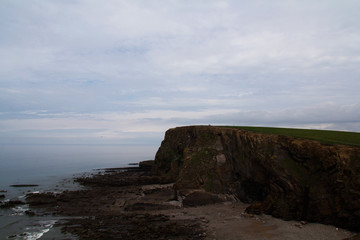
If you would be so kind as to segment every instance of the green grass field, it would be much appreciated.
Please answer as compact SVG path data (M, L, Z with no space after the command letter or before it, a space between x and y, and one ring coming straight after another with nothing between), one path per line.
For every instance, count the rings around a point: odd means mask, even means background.
M299 138L314 140L324 143L331 144L338 144L356 146L360 146L360 133L354 132L335 131L323 130L300 129L286 128L262 127L237 126L225 126L227 127L241 129L254 132L256 133L271 134L283 135L288 136Z

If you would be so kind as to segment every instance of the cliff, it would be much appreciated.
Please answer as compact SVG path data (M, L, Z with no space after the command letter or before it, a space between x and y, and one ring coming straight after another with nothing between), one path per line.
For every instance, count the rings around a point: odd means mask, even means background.
M210 192L231 194L243 202L253 203L246 211L256 213L265 213L288 220L293 219L330 224L359 231L360 227L360 148L340 145L328 145L313 141L278 135L258 134L247 131L229 128L205 126L190 126L176 128L168 130L155 158L154 173L162 176L169 181L175 181L178 189L191 188L201 188Z

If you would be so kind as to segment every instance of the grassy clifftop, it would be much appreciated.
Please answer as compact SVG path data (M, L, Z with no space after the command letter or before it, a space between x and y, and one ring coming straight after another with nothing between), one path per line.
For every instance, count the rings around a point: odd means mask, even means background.
M306 139L318 141L322 143L347 145L354 146L360 146L360 133L354 132L335 131L323 130L300 129L286 128L262 127L238 126L224 126L226 127L240 129L249 131L257 133L268 134L273 134L289 136L293 137Z

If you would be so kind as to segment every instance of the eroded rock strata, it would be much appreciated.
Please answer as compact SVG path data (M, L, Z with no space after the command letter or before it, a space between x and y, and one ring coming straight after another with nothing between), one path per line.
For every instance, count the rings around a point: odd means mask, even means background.
M166 132L165 137L156 155L153 174L160 176L170 182L175 181L177 189L200 188L210 192L232 194L243 202L253 203L246 211L254 213L265 213L288 220L293 219L331 224L359 231L360 227L360 147L324 144L314 141L294 138L285 136L258 134L247 131L229 128L206 126L191 126L171 129Z

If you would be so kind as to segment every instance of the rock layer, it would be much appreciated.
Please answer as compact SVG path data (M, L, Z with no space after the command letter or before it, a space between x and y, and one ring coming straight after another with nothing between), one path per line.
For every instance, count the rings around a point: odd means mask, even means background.
M165 137L156 155L153 173L161 176L169 181L175 181L177 189L194 188L201 188L213 193L231 193L241 201L253 203L247 210L253 213L265 213L285 219L294 219L324 223L359 231L360 227L360 147L324 144L314 141L278 135L258 134L247 131L229 128L206 126L190 126L170 129L166 132Z

